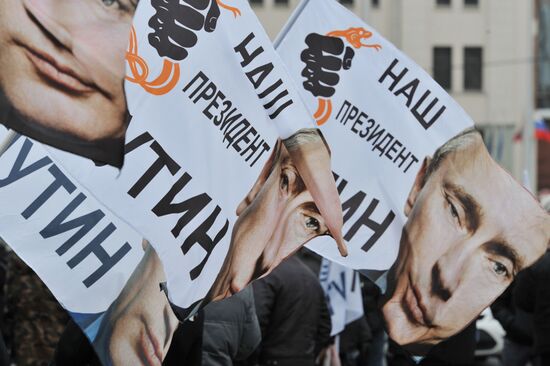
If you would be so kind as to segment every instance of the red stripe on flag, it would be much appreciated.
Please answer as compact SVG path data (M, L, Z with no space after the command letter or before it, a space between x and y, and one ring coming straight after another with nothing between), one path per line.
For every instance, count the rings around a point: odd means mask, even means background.
M550 131L541 129L536 129L535 132L535 137L540 140L544 140L550 142Z

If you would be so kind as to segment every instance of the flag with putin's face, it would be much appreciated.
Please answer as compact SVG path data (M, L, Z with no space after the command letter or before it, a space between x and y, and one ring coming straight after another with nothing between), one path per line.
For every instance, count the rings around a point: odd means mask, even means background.
M550 219L531 195L491 158L469 116L424 70L370 26L334 0L303 0L275 42L276 47L299 90L302 99L331 147L333 169L344 215L343 237L348 243L349 257L341 258L326 237L314 238L307 247L333 261L361 272L379 284L385 292L381 308L389 335L400 344L429 346L462 330L509 285L517 272L531 263L544 253L550 236Z

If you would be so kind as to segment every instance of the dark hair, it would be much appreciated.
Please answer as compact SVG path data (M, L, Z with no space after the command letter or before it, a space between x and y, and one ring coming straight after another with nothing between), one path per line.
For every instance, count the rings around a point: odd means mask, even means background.
M481 134L473 127L463 131L446 142L436 150L428 166L422 182L422 186L426 183L428 179L439 167L447 156L452 153L469 148L473 146L481 141Z

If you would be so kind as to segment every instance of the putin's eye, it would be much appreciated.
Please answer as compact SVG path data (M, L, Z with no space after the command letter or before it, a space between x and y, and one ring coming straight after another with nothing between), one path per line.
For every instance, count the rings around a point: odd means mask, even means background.
M281 189L286 191L288 189L289 181L288 176L286 174L282 174L281 179L280 187Z
M450 212L453 217L457 219L459 218L459 216L458 212L456 208L450 200L448 200Z
M450 197L448 196L450 195L445 194L445 199L448 206L448 209L450 214L453 218L457 222L459 226L462 226L460 215L457 208Z
M135 11L137 4L137 0L100 0L103 6L110 9L109 10L116 10L121 13L119 14L124 16L129 15L133 15Z
M320 228L320 224L318 220L313 217L310 216L306 216L305 220L305 224L307 228L313 231L318 231Z
M506 266L499 262L494 261L492 265L493 272L497 275L503 277L508 277L509 273L507 268L506 267Z

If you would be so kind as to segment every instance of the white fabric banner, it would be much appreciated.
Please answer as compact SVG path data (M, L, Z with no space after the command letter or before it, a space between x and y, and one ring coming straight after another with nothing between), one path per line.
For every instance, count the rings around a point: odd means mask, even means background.
M359 271L378 283L385 291L381 307L389 336L400 344L431 345L462 330L510 284L516 273L543 254L550 238L549 216L544 213L535 198L492 159L484 145L481 134L473 129L473 121L457 103L422 69L368 25L335 0L303 0L276 41L276 47L300 91L301 96L327 140L332 152L332 162L344 214L343 238L347 241L350 256L341 258L327 237L310 242L308 247L326 258Z
M48 147L51 154L99 200L149 240L159 255L166 271L170 301L182 310L182 316L196 308L197 303L206 296L217 278L216 284L210 292L209 300L223 298L241 289L253 279L265 273L313 237L328 234L328 229L298 173L298 169L280 141L315 125L268 38L246 0L237 0L219 8L219 18L215 13L218 8L216 1L203 1L205 7L193 8L193 2L173 2L140 1L136 12L128 56L126 91L129 112L132 117L126 136L125 166L119 171L109 166L97 167L89 160ZM226 258L230 245L235 249ZM330 178L329 164L325 174ZM304 141L312 138L306 134Z
M326 296L328 306L331 317L331 336L336 335L343 331L346 325L361 317L364 313L360 280L357 272L349 268L323 258L319 274L319 279Z
M432 155L437 148L456 134L473 125L472 120L456 102L419 66L346 8L335 1L308 0L303 1L275 42L277 50L283 59L312 115L316 115L320 127L332 151L333 170L338 177L336 183L342 189L340 196L343 204L345 223L343 233L349 244L350 255L345 258L339 256L327 239L314 241L307 247L332 260L358 270L387 270L396 259L402 228L406 220L403 210L409 192L424 158ZM319 76L314 72L325 67L328 72Z
M5 242L37 273L63 306L72 313L103 313L117 297L143 255L141 236L101 204L83 187L67 175L62 166L53 163L42 144L23 136L18 136L0 157L0 233ZM3 142L9 134L4 127L0 127Z

